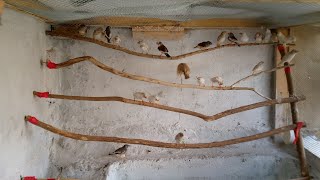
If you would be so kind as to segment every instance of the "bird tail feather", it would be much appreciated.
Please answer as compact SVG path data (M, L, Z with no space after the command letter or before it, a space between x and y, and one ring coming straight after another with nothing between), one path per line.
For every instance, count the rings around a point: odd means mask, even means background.
M163 53L167 56L165 57L171 57L168 53Z

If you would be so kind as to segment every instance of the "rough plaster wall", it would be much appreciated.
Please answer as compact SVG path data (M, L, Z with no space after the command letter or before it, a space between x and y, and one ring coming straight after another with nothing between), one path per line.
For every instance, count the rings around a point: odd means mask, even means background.
M62 115L60 120L61 128L74 132L86 134L149 139L170 142L174 142L175 135L179 132L184 132L187 143L193 143L224 140L253 134L270 129L270 107L265 107L233 115L214 122L207 123L195 117L144 107L125 104L118 102L92 102L64 101L61 107ZM249 74L253 66L262 60L266 62L266 68L270 68L272 63L272 46L257 46L237 48L227 48L187 58L182 61L167 61L155 60L137 57L89 43L57 38L51 38L52 47L56 50L50 55L54 62L62 62L70 58L86 55L93 56L109 66L127 72L179 83L181 79L176 77L176 66L183 61L189 64L192 72L190 80L182 80L186 83L196 83L195 75L207 78L207 85L210 77L218 75L224 76L225 84L230 84L240 78ZM84 62L59 70L63 75L62 86L62 93L72 95L97 96L120 96L131 98L134 91L144 91L153 94L163 90L166 97L160 100L162 104L188 109L211 115L228 109L264 100L262 98L249 91L211 91L173 88L131 80L119 77L103 71L88 62ZM56 175L58 166L63 167L63 175L71 177L80 177L84 179L103 179L108 164L120 160L107 155L123 144L107 143L84 142L63 138L54 139L55 150L52 151L53 162L50 172ZM195 150L176 150L133 145L129 149L127 160L141 159L178 158L188 159L194 157L230 156L249 153L275 153L279 152L267 139L221 148ZM187 32L183 39L178 41L164 41L172 56L191 51L196 44L204 40L210 40L214 42L221 30L192 30ZM261 75L241 84L245 86L252 86L266 95L270 96L271 77L267 75ZM113 34L120 34L122 41L121 45L139 52L139 46L132 40L130 29L113 29ZM157 53L155 41L150 39L146 41L152 49L150 53ZM246 31L252 38L258 29L247 29ZM239 30L233 30L238 36Z
M1 98L0 111L1 116L0 125L0 180L9 180L18 179L20 175L34 175L41 177L46 176L49 163L49 153L51 145L51 135L31 125L24 122L24 116L30 114L42 119L54 119L59 113L57 103L53 104L48 100L43 100L35 99L32 94L32 90L53 90L59 92L59 83L61 78L59 72L50 72L46 69L40 68L40 59L45 58L46 48L46 37L44 32L47 27L46 24L26 15L18 13L9 9L5 9L2 18L2 26L0 26L0 52L1 56L0 67L0 100Z

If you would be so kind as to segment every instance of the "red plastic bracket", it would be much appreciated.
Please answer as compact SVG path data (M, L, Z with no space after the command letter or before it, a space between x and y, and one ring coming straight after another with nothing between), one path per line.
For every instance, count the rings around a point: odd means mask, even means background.
M57 64L49 60L47 62L47 67L50 69L56 69L57 68Z
M304 125L304 123L302 122L297 122L296 127L294 130L295 138L293 142L293 144L296 144L299 138L300 131L301 129Z
M29 116L27 119L29 122L35 125L37 125L39 121L38 120L38 119L32 116Z
M36 92L35 94L37 97L44 98L49 98L49 92Z
M284 72L285 70L286 75L287 74L291 73L291 67L285 67Z
M22 178L24 179L22 180L36 180L36 177L34 176L27 176Z

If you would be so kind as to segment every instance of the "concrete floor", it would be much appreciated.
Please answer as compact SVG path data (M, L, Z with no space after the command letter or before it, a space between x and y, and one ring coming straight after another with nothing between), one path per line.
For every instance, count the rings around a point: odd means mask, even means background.
M223 140L250 135L269 130L271 126L271 108L265 107L226 117L214 122L207 123L197 118L181 114L115 102L87 102L38 99L32 96L32 90L45 91L59 94L93 96L122 96L131 99L133 91L143 91L153 94L163 91L165 96L159 103L187 109L211 115L228 109L264 100L250 91L211 91L173 88L125 79L103 71L89 63L84 62L60 70L49 70L40 66L40 59L50 59L56 62L63 62L70 58L86 55L92 56L115 69L168 81L180 83L180 79L176 75L176 66L181 62L189 63L191 70L191 79L183 82L188 83L196 83L195 75L208 78L218 75L224 76L225 84L229 84L250 73L253 66L263 59L266 68L270 68L272 63L272 48L268 46L259 46L236 48L227 48L186 58L182 61L161 61L137 57L88 43L65 39L46 37L44 31L48 28L45 24L25 15L6 9L0 29L0 51L3 56L1 63L1 98L3 102L0 111L3 115L0 128L0 155L0 179L12 179L22 175L35 175L39 177L56 177L62 167L62 176L84 179L104 179L112 163L141 160L153 162L159 159L166 164L166 160L172 158L181 161L192 159L228 158L256 155L255 162L260 163L259 167L263 170L264 156L268 156L268 167L273 166L272 154L279 154L277 158L297 160L294 156L289 155L286 150L281 150L267 139L219 148L195 150L174 150L135 145L130 147L126 159L122 160L107 155L123 144L109 143L83 142L56 136L22 121L25 114L33 115L46 122L65 130L83 134L139 138L172 142L177 132L184 132L186 143L193 143ZM184 38L178 41L163 41L173 56L191 51L198 42L205 40L215 41L221 30L193 30L187 32ZM263 75L238 85L253 87L265 95L270 96L271 76ZM114 34L119 34L122 39L121 45L137 51L139 50L136 40L132 40L130 30L126 29L113 29ZM152 49L151 53L157 53L154 39L146 40ZM281 172L282 177L293 177L297 174ZM246 29L251 38L258 29ZM268 171L265 176L275 177L272 171ZM297 172L298 166L292 166L292 172ZM242 163L250 169L250 161ZM220 167L218 163L209 167ZM238 36L239 30L233 30ZM228 174L227 168L224 173ZM45 52L50 49L54 51Z

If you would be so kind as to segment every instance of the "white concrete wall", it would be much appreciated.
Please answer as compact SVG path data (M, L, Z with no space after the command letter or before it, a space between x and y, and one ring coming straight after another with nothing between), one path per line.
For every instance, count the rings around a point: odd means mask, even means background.
M21 175L26 176L31 175L39 177L46 176L49 163L49 153L51 145L51 138L48 133L43 131L38 128L24 122L24 116L30 114L42 119L47 119L56 116L50 114L58 109L55 105L50 105L49 100L43 100L35 99L32 94L32 90L48 90L59 89L59 73L53 74L40 67L40 59L45 58L46 46L46 37L44 32L47 26L45 23L39 21L32 17L18 13L9 9L5 9L2 18L2 26L0 26L0 84L0 112L1 116L0 125L0 180L8 180L19 179Z

